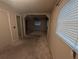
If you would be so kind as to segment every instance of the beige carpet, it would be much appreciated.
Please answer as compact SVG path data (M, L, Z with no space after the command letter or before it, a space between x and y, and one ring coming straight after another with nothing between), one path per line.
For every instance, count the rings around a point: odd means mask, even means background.
M0 59L51 59L51 54L50 56L49 49L47 44L46 37L44 36L39 37L37 40L37 38L35 39L26 39L22 40L22 43L16 46L12 47L10 49L3 51L5 52L0 53Z

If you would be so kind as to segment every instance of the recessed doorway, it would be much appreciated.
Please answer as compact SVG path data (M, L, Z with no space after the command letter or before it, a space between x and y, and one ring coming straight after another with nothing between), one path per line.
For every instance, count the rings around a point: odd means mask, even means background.
M49 20L47 16L45 15L28 15L24 18L25 24L25 35L31 35L33 33L38 32L44 34L48 33L47 32L48 26L48 20Z

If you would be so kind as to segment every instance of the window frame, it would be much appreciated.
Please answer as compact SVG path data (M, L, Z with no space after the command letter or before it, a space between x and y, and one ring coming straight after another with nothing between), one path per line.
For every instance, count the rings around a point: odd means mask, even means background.
M56 25L57 23L56 28L56 33L67 45L73 49L71 50L74 50L77 54L78 52L78 43L75 43L74 40L68 40L69 38L68 39L63 35L61 34L64 33L59 30L61 29L57 27L59 27L58 23L59 19L58 20L57 18L57 22ZM59 18L60 13L59 12L58 18ZM62 12L62 9L59 11ZM62 26L62 25L63 24L59 25ZM67 5L66 3L65 5ZM65 7L64 5L63 7ZM62 20L62 22L63 22L63 21Z

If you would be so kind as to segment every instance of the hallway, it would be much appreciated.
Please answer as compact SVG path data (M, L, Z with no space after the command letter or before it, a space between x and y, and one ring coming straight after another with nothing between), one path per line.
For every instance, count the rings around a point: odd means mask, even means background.
M0 0L0 59L78 59L78 0Z
M34 39L36 38L32 39L31 37L31 39L27 39L21 40L21 43L16 46L15 44L12 48L12 45L11 48L6 50L7 51L2 51L4 52L0 53L0 59L51 59L50 50L49 52L48 44L46 38L46 36L44 35L40 35L42 36L38 36L38 38ZM17 41L17 43L18 43L18 42Z

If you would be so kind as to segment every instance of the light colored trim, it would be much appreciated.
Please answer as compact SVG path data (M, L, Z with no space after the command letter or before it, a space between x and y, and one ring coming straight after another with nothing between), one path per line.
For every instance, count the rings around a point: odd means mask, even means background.
M24 20L25 16L24 15L23 20L23 24L24 32L24 36L27 37L25 27L25 18Z
M27 15L46 15L51 13L26 13L22 15L25 17Z
M21 35L21 39L23 39L23 36L22 31L23 33L22 28L22 19L20 15L20 23Z

